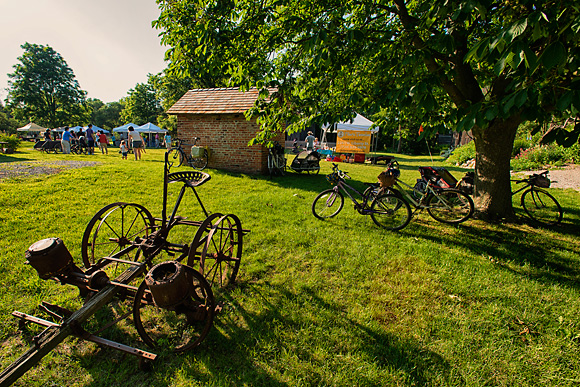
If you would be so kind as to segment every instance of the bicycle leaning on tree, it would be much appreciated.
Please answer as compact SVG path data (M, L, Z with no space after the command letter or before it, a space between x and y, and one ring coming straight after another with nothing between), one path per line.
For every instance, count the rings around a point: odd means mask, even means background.
M516 184L525 183L525 186L512 193L512 196L520 192L525 190L522 195L520 203L528 217L538 224L547 226L551 226L559 224L563 217L563 211L560 205L556 199L543 188L550 188L550 181L547 176L549 172L545 171L538 174L534 174L524 179L512 179Z
M198 170L202 170L208 166L209 154L207 147L197 146L196 144L200 137L194 137L194 144L186 144L180 139L175 139L175 146L169 150L168 161L169 167L179 167L185 163L190 166ZM189 155L183 148L183 146L192 146Z
M389 164L388 168L378 176L381 183L380 187L376 185L370 188L372 194L376 195L382 192L388 192L403 201L408 205L411 204L415 209L414 213L420 210L426 209L430 216L439 222L451 224L457 224L465 221L473 215L474 211L474 204L471 198L466 194L458 189L441 187L436 177L430 177L422 191L399 180L400 172L394 165ZM409 194L405 188L409 189L412 194Z

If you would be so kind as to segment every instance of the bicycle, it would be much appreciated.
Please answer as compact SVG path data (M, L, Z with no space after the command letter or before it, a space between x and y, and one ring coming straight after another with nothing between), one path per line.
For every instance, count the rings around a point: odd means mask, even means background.
M287 161L285 157L285 152L283 147L276 141L273 146L268 149L268 167L270 178L274 175L279 174L280 176L284 176Z
M369 188L362 193L346 183L344 179L351 179L347 173L338 169L338 165L333 162L332 173L326 176L327 180L335 187L324 191L317 195L312 204L312 211L315 217L322 220L336 216L342 209L344 205L344 193L350 198L354 205L354 209L358 211L361 215L370 215L374 223L380 227L393 231L402 229L409 223L411 216L411 210L408 203L393 194L380 192L376 195L374 190ZM361 202L357 201L351 192L361 197Z
M183 140L177 139L175 141L175 147L172 147L169 151L168 163L170 168L174 166L179 167L185 162L190 166L198 170L202 170L207 167L209 158L209 153L206 147L197 146L196 144L200 137L194 137L194 144L187 144L183 143ZM189 155L184 151L183 146L191 146L191 150Z
M525 183L526 185L512 193L512 196L526 189L528 189L522 194L520 203L528 217L540 225L553 226L559 224L563 217L563 211L557 200L550 194L542 188L549 188L550 184L550 180L547 176L549 172L548 170L538 174L534 174L527 178L523 179L512 179L516 184Z
M437 183L437 177L429 177L424 192L399 180L400 173L398 169L394 168L389 163L389 168L379 176L379 180L385 178L380 176L387 172L391 173L391 181L383 186L388 186L387 191L402 200L414 206L415 210L413 214L420 210L426 209L431 217L440 222L450 224L456 224L464 222L472 216L474 212L474 204L471 198L463 192L457 189L440 187ZM407 192L403 186L411 190L412 195Z

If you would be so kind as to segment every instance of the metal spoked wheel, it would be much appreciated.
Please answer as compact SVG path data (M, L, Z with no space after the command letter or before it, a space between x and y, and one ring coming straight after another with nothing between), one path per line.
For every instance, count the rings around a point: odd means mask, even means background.
M324 219L333 217L337 215L342 209L344 205L344 198L343 194L339 191L333 189L329 189L320 193L314 200L312 206L312 211L314 216L319 219Z
M464 222L472 216L474 211L474 204L471 198L466 194L461 191L454 189L446 189L441 191L436 195L430 195L427 199L426 203L428 213L436 220L444 223L453 224Z
M204 148L203 153L200 157L192 157L190 160L190 165L194 168L198 170L202 170L206 168L208 164L209 155L206 149L205 150Z
M198 228L192 240L190 245L189 250L187 261L187 265L191 267L197 267L202 254L203 250L208 239L208 236L215 221L225 215L218 213L213 213L206 218L201 224Z
M100 259L104 257L109 257L119 252L134 243L136 237L146 237L154 226L154 220L150 212L144 207L140 205L132 203L117 202L107 205L97 212L89 222L84 232L82 240L81 253L84 266L88 268ZM121 257L121 259L135 261L139 258L140 251L137 247Z
M155 304L152 294L146 282L142 282L135 295L133 310L133 318L138 334L147 345L155 349L165 349L177 352L187 351L197 346L205 339L211 328L215 313L215 300L210 286L203 276L191 267L181 266L185 269L189 286L189 291L178 305L167 308L159 307Z
M169 153L167 159L168 167L170 168L174 167L178 167L182 165L184 158L184 156L182 152L179 148L173 148L168 151L170 152Z
M402 229L408 225L412 215L410 207L407 201L396 195L391 193L386 193L375 198L371 205L371 217L375 224L385 229L394 231Z
M561 206L553 196L546 191L535 188L531 188L523 193L521 199L521 205L528 216L535 222L542 225L552 226L560 223L563 217L563 212Z
M212 287L222 288L234 283L238 273L242 255L243 241L243 232L241 227L241 223L238 217L232 214L228 214L218 219L211 227L199 261L199 272L205 277Z

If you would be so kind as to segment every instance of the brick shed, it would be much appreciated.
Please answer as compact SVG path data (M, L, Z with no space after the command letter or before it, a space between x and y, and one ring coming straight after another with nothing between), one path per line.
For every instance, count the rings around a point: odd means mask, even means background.
M248 143L260 129L254 118L251 122L245 119L244 112L253 107L258 95L258 89L252 89L244 93L235 88L220 88L218 89L194 89L189 91L166 112L177 116L177 137L187 143L192 144L194 137L199 137L198 145L210 147L210 154L209 167L231 171L252 174L267 173L267 161L268 149L261 145L248 146ZM285 134L280 132L274 140L284 144Z

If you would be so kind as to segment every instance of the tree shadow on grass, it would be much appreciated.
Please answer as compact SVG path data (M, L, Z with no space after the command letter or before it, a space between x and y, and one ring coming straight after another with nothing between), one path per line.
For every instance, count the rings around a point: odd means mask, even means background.
M242 284L242 292L260 300L261 306L258 312L246 309L243 303L234 298L227 300L232 312L218 317L216 324L219 331L211 336L207 345L213 351L224 355L206 364L213 376L231 370L237 376L234 385L292 385L299 380L305 385L334 385L338 376L342 385L388 385L378 380L386 375L399 382L405 382L410 385L450 384L459 385L465 384L459 373L445 359L415 342L401 339L372 324L366 326L349 317L345 307L322 299L315 290L305 287L291 292L287 287L266 285L268 289L261 289L259 285ZM332 370L339 368L344 373L336 376ZM374 370L368 373L360 370ZM271 375L280 375L274 379ZM274 293L275 297L267 296Z
M534 278L539 281L561 284L576 289L580 289L578 278L580 278L580 244L558 238L542 238L542 229L536 229L542 244L531 245L536 238L528 238L530 232L513 224L496 225L492 227L482 227L469 221L456 227L462 229L460 233L435 232L428 224L422 225L418 223L403 231L406 235L425 240L445 246L455 246L468 251L475 256L482 256L491 258L508 270L528 278ZM577 229L577 225L568 225L560 226L559 231ZM525 269L526 264L530 266L532 270ZM575 235L572 231L569 235Z

